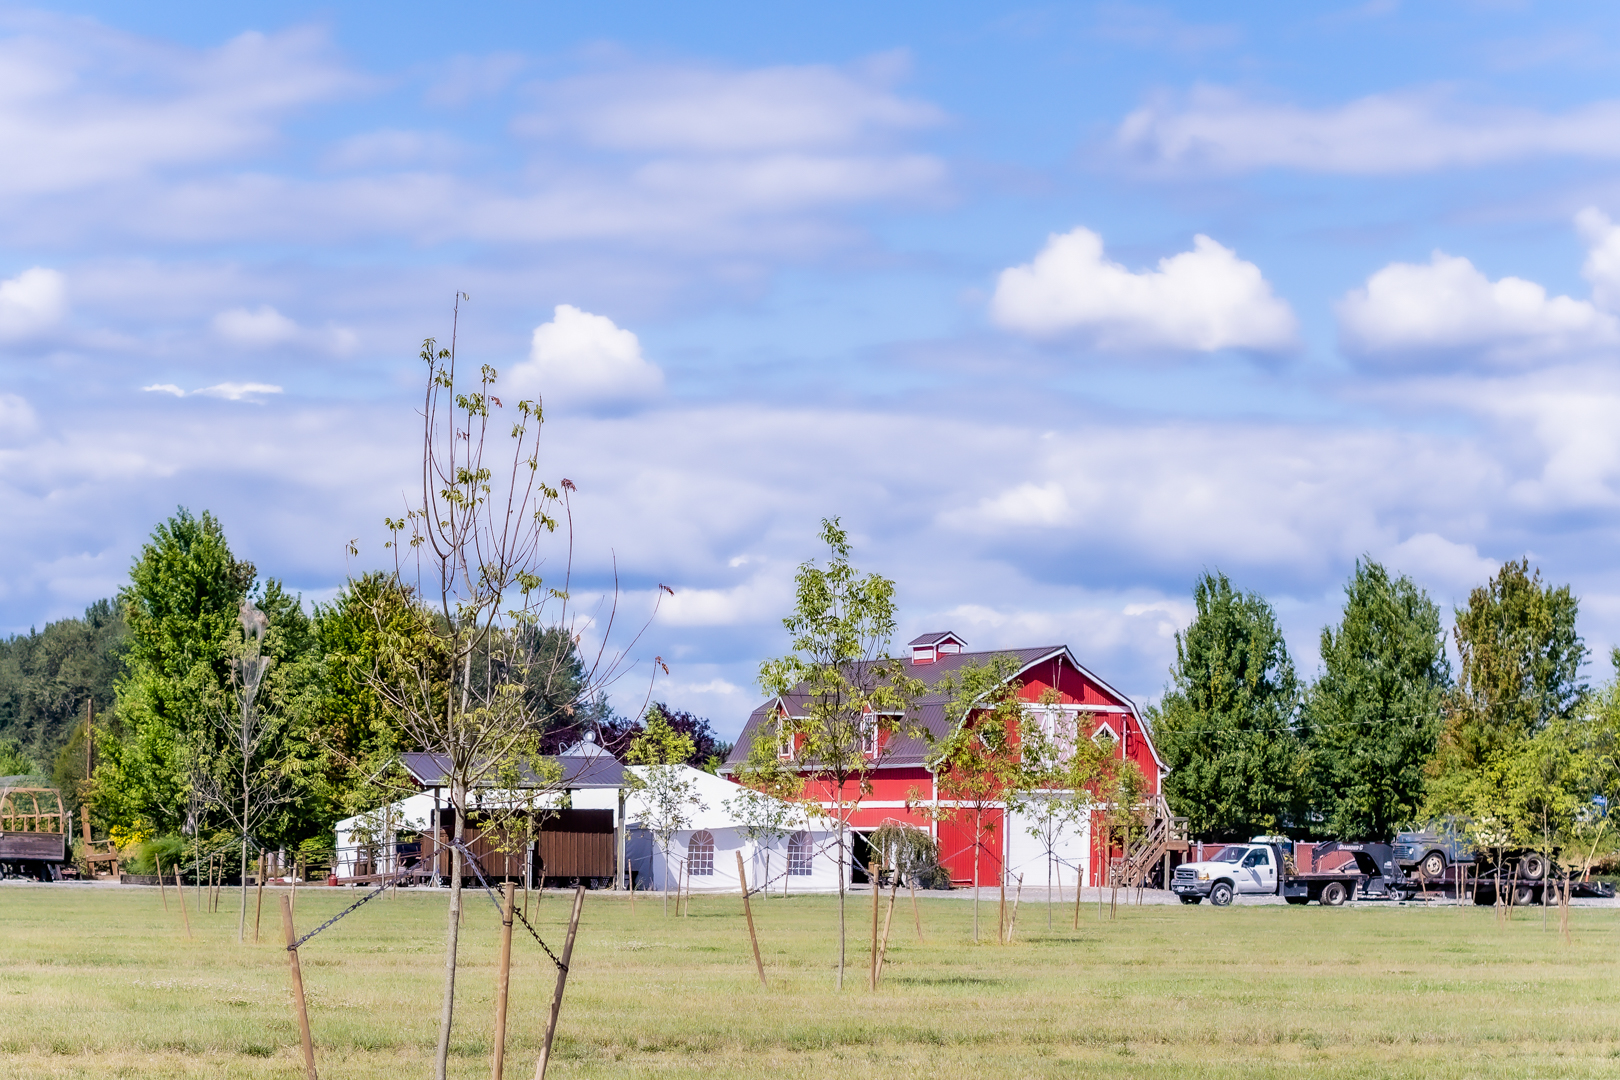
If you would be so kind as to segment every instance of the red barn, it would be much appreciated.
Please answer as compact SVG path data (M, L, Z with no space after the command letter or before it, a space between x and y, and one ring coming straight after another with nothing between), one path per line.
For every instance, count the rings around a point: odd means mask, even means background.
M1073 883L1076 863L1082 864L1089 884L1107 883L1108 866L1133 879L1153 869L1169 850L1184 850L1159 790L1166 769L1133 702L1079 663L1072 651L1065 645L969 652L959 636L945 632L921 635L910 643L905 671L929 688L918 704L920 724L937 742L950 735L946 694L938 689L947 676L971 664L986 665L993 656L1015 656L1019 666L1014 679L1022 684L1019 694L1032 712L1065 714L1064 728L1092 738L1108 737L1121 758L1134 761L1147 781L1147 796L1154 820L1147 839L1130 851L1100 852L1088 835L1080 840L1083 850L1058 880ZM908 733L895 733L893 744L885 744L871 773L869 795L846 791L845 805L858 800L848 822L856 834L854 879L863 881L864 834L891 820L930 830L939 842L941 858L955 884L973 884L974 824L939 819L940 791L929 765L929 742ZM793 751L781 742L778 717L800 717L809 699L800 686L790 694L762 703L750 716L722 771L731 773L746 760L755 739L767 738L788 761ZM986 821L996 820L992 841L979 854L978 885L999 883L1004 865L1012 875L1034 868L1029 851L1020 851L1021 829L1001 827L1005 807L997 807ZM835 808L826 784L806 767L807 792L827 810ZM1055 703L1042 704L1048 690L1055 690Z

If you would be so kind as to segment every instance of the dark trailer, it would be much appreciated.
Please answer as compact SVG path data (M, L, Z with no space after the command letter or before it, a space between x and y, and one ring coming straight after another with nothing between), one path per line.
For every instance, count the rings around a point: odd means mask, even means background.
M1326 906L1338 906L1351 898L1405 900L1417 889L1397 863L1391 845L1373 842L1344 842L1334 841L1313 848L1309 872L1290 871L1285 875L1280 891L1288 903L1301 906L1314 900ZM1348 853L1352 859L1336 864L1332 870L1320 870L1324 857L1338 853Z
M60 793L52 788L16 786L0 786L0 874L44 881L59 881L67 853L65 813Z

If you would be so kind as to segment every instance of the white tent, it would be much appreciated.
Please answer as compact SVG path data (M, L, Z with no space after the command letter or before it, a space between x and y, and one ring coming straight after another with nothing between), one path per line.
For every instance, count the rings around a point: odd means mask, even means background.
M792 803L798 818L786 827L787 835L765 843L749 840L738 817L736 800L743 789L732 781L686 766L678 766L680 779L691 784L698 802L686 808L687 827L674 832L666 855L648 824L648 802L642 794L632 788L626 797L628 860L641 889L660 891L683 885L695 892L736 892L739 888L736 854L741 852L751 888L766 887L772 894L837 891L840 872L835 833L819 820L808 818ZM645 780L648 767L631 766L624 771Z
M426 792L415 794L387 806L336 823L336 846L334 872L341 879L363 874L391 873L398 869L393 856L395 839L401 833L413 833L430 828L435 808L435 799Z

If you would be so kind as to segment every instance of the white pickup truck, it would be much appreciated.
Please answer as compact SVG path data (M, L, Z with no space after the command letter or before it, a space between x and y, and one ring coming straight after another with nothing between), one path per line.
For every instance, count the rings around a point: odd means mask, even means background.
M1172 887L1184 904L1197 904L1207 897L1214 906L1228 906L1236 894L1253 894L1276 895L1281 862L1279 849L1269 844L1227 845L1213 860L1183 864L1175 869Z
M1282 845L1266 842L1227 845L1211 860L1188 863L1176 868L1171 886L1184 904L1197 904L1207 897L1214 906L1228 906L1237 894L1280 895L1290 904L1301 905L1316 900L1324 906L1340 906L1359 891L1368 897L1399 898L1413 888L1397 866L1388 844L1336 842L1318 847L1312 855L1312 872L1300 873L1284 857ZM1351 860L1328 872L1315 872L1318 856L1340 851L1351 855Z

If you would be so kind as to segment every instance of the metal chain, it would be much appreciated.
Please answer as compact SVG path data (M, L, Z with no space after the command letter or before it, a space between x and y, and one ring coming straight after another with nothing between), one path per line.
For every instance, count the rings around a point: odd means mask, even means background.
M414 873L414 869L402 869L392 878L379 884L373 891L306 934L295 942L285 948L289 951L293 951L318 934L331 926L369 901L400 880Z
M496 899L492 889L484 877L478 857L463 842L451 840L448 845L458 850L467 858L468 862L495 908L498 915L503 914L501 906ZM521 922L559 971L566 973L568 969L543 940L535 929L514 905L513 914Z

